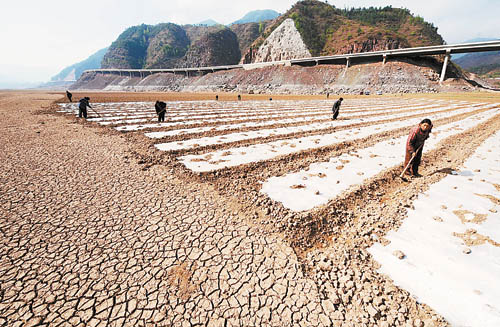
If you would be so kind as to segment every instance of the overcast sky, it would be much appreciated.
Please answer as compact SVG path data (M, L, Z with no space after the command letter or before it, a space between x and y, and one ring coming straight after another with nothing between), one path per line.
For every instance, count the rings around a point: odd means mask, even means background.
M128 27L140 24L155 24L165 22L171 22L179 24L194 24L207 19L212 19L223 24L228 24L242 17L251 10L272 9L282 13L286 12L296 1L292 0L244 0L85 0L2 0L0 4L0 86L7 83L38 82L47 81L66 67L85 59L97 51L109 45ZM457 43L479 37L500 38L499 18L500 8L500 0L406 0L328 0L328 3L339 8L382 6L404 7L438 27L438 31L448 44Z

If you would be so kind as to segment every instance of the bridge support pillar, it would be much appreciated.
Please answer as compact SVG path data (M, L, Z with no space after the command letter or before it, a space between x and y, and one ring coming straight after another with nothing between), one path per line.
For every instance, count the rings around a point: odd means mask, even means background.
M445 57L441 74L440 78L440 82L443 82L445 78L447 67L450 56L450 52L448 51L447 50Z
M346 59L346 65L344 70L342 74L342 76L345 76L346 72L350 65L350 59L348 56Z

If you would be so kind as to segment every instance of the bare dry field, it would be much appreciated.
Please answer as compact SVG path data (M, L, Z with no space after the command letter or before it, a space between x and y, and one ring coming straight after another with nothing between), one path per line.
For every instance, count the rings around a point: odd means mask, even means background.
M148 92L75 92L73 94L73 100L78 101L81 97L86 96L91 97L91 102L121 102L144 101L154 101L158 100L167 101L185 101L208 100L214 100L216 95L219 95L219 101L237 101L237 93L188 93ZM369 97L382 98L395 98L404 97L413 98L418 97L423 98L446 99L455 99L471 101L487 101L498 102L500 98L499 92L464 92L462 93L444 93L422 94L396 94L374 95L369 96L363 95L340 95L330 94L330 99L334 99L341 96L346 99L355 98L365 98ZM242 101L251 100L269 100L270 97L274 100L316 100L325 99L327 95L300 95L278 94L241 94ZM56 102L68 102L64 92L48 92L49 94L60 95L60 99Z
M500 183L493 177L480 175L499 166L466 167L483 144L497 140L500 127L500 94L487 92L413 95L345 96L338 121L331 121L331 106L338 96L246 95L239 102L235 93L211 94L172 93L74 92L73 99L90 96L89 120L77 119L77 103L69 103L61 92L1 91L0 100L2 135L0 205L2 241L0 263L0 325L145 326L227 326L444 326L464 323L463 318L450 311L432 296L394 274L395 267L420 267L409 247L402 246L394 236L415 214L444 226L456 218L462 225L451 243L458 254L474 258L484 244L496 251L500 240L480 228L498 219ZM493 190L476 197L454 196L485 208L456 207L442 195L432 197L439 213L422 212L418 202L436 186L463 172L475 188L485 184ZM427 141L420 172L423 176L406 181L399 179L408 129L427 116L434 122L432 137ZM167 102L166 122L157 124L153 106L156 99ZM392 265L383 260L381 249L395 247ZM481 153L484 163L496 160L495 149ZM485 305L500 311L499 302L484 296ZM459 294L455 304L458 309L468 298ZM490 294L478 286L475 294ZM439 282L425 279L426 286ZM474 233L476 242L466 241ZM458 183L452 191L463 189Z

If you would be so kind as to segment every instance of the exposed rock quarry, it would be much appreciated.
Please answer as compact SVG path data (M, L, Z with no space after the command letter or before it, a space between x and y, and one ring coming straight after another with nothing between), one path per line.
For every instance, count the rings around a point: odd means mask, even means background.
M260 62L277 61L311 57L310 53L303 41L299 32L296 28L292 19L286 19L277 29L273 31L260 47L255 57L254 62Z

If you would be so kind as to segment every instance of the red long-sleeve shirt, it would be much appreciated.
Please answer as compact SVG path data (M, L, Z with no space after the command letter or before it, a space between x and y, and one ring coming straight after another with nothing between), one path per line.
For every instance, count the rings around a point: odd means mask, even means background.
M410 152L416 152L416 151L420 146L424 144L425 140L428 138L431 131L432 127L426 132L423 132L420 127L420 125L414 126L411 130L406 143L406 150Z

